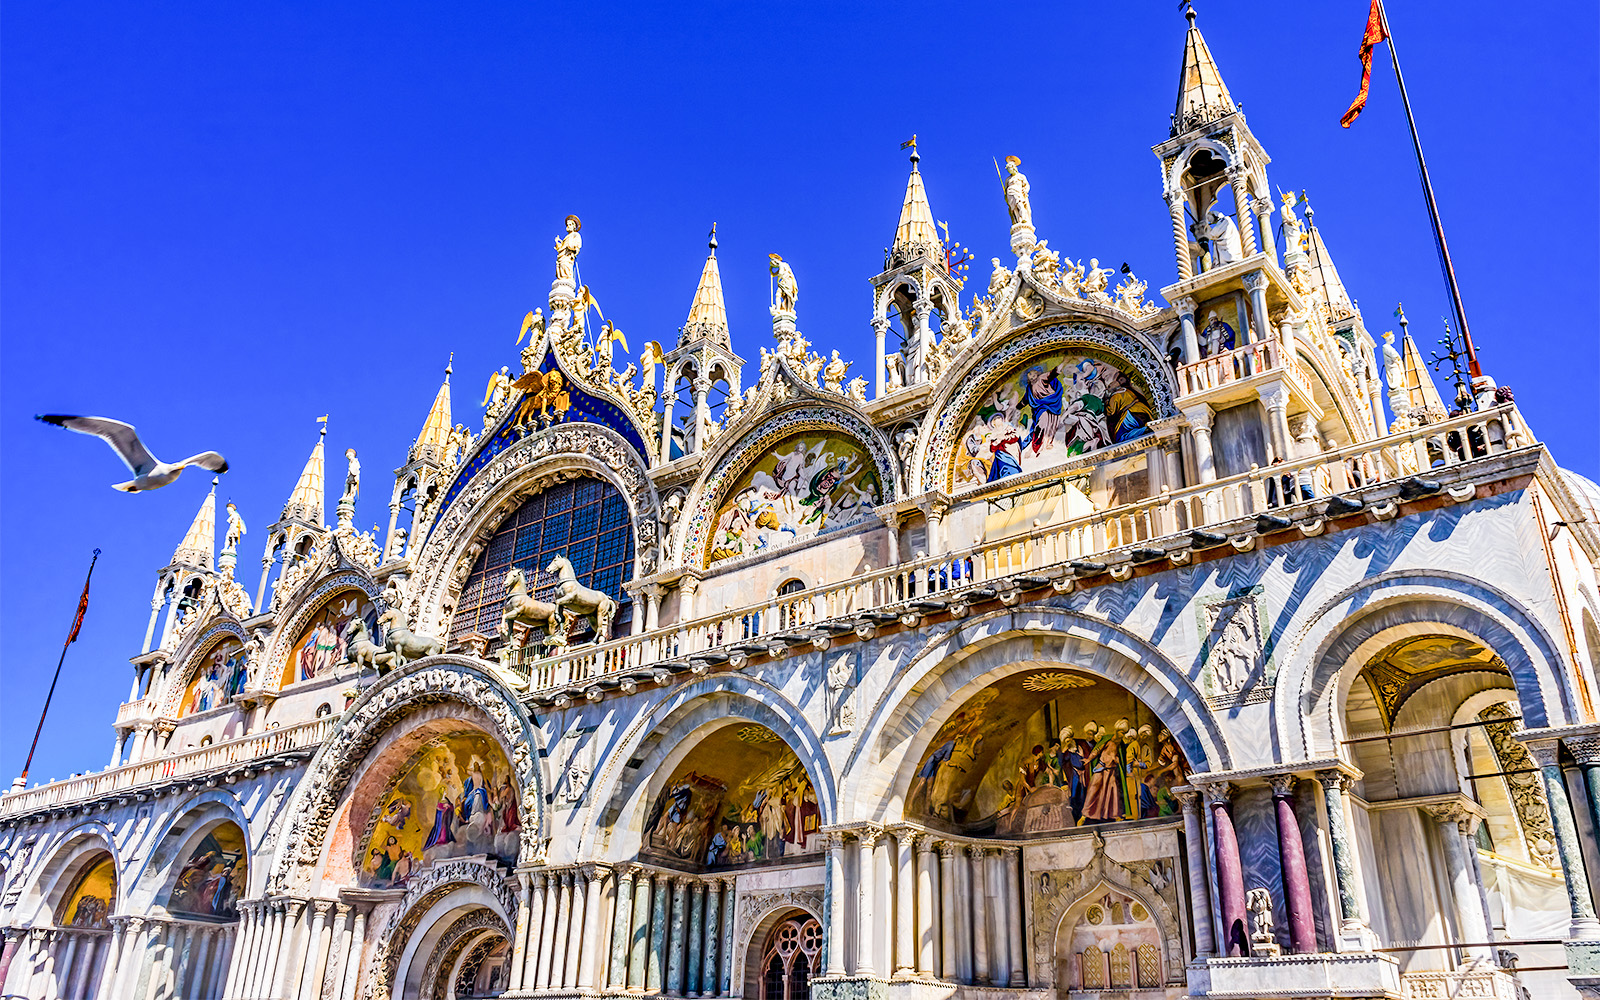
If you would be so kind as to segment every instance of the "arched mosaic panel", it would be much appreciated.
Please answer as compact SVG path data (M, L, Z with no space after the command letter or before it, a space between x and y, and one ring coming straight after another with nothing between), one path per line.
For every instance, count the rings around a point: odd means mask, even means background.
M108 915L115 905L116 895L116 878L115 863L109 854L105 854L85 868L75 881L71 889L64 895L62 904L55 916L55 924L59 927L109 929Z
M227 704L232 697L242 692L248 679L248 665L249 655L242 641L232 634L228 634L208 650L201 658L182 696L179 707L180 717L211 710Z
M364 625L369 637L376 639L378 633L376 605L363 590L353 587L335 594L317 611L292 645L280 679L281 686L332 675L344 659L349 637L346 632L358 618Z

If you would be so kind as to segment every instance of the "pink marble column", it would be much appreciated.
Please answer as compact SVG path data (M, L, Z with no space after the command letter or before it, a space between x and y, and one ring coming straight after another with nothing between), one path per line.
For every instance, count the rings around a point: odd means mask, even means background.
M1294 810L1294 789L1299 781L1295 775L1276 775L1270 779L1276 816L1280 861L1291 936L1291 948L1294 953L1309 954L1317 951L1309 878L1301 831Z
M1223 947L1226 957L1245 957L1249 955L1249 939L1240 851L1228 804L1232 789L1227 782L1207 787L1207 803L1212 813L1216 868Z

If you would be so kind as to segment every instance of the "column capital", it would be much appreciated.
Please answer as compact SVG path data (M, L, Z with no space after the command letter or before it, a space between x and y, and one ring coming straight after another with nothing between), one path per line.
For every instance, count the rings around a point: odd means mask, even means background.
M1264 291L1268 286L1268 279L1263 271L1257 270L1245 274L1242 278L1245 288L1252 293Z
M1186 193L1180 188L1178 189L1171 189L1164 192L1163 197L1168 205L1170 210L1175 213L1181 209L1186 199Z
M291 919L298 919L307 904L307 900L293 897L289 897L283 901L286 912L289 913Z
M1209 783L1202 787L1207 807L1225 806L1229 804L1234 791L1233 783L1225 781L1221 782Z
M1524 744L1535 761L1541 767L1559 766L1560 740L1552 738L1540 740L1527 740Z
M1423 806L1425 812L1442 824L1454 824L1463 835L1470 835L1475 833L1483 817L1480 810L1473 807L1463 798L1457 798L1453 800Z
M1276 206L1270 197L1253 197L1251 199L1251 207L1256 214L1263 217L1269 215L1275 211Z
M935 853L936 847L935 837L925 831L913 834L913 848L917 853L930 855Z
M1214 412L1210 406L1205 404L1201 404L1181 410L1192 430L1209 432L1212 426L1214 416Z
M962 849L960 845L949 841L937 841L936 848L942 859L953 859L959 855Z
M1201 791L1197 788L1192 786L1174 786L1171 790L1175 797L1179 800L1182 810L1185 814L1198 813L1202 795Z
M969 858L974 861L981 861L988 852L988 848L983 845L975 844L966 846L966 852Z
M322 899L311 900L311 904L315 918L325 918L328 913L335 907L336 903L334 900Z
M1174 308L1180 316L1188 316L1192 319L1198 308L1198 301L1194 296L1188 295L1184 295L1174 300L1172 304Z
M1600 766L1600 734L1581 737L1566 737L1563 742L1569 752L1580 765L1585 767Z
M875 318L872 322L873 327L877 333L885 333L889 324L887 317L882 318Z
M998 849L999 853L1009 860L1015 859L1020 854L1020 848L1015 846L1005 846Z
M1274 798L1292 798L1298 781L1298 775L1291 773L1281 773L1268 776L1267 780L1271 786Z
M1289 399L1289 391L1283 380L1273 380L1259 385L1257 391L1262 403L1270 410L1281 410L1286 409Z
M1325 789L1342 793L1349 790L1354 782L1353 777L1341 769L1326 769L1315 772L1316 779L1322 784Z
M874 848L885 832L880 829L870 828L866 828L854 832L860 846L868 848Z

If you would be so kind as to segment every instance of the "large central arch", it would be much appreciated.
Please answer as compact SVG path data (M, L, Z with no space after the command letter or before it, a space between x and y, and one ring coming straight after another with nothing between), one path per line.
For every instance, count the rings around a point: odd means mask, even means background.
M1004 677L1054 664L1105 679L1129 691L1170 729L1193 771L1224 769L1233 766L1231 752L1196 683L1154 648L1109 623L1050 606L1028 606L976 618L934 638L902 670L871 712L858 747L845 767L840 798L842 811L854 818L887 823L905 819L905 793L939 729L976 693Z

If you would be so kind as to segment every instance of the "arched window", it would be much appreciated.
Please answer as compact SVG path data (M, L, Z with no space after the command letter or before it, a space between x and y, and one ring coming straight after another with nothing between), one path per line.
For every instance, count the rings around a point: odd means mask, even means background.
M783 629L797 628L809 623L809 602L798 600L784 602L783 598L801 593L807 588L800 579L791 579L778 586L776 593L778 604L778 628Z
M502 522L476 561L460 596L450 630L452 644L473 631L497 639L500 631L505 577L511 567L521 568L530 579L540 600L553 600L555 586L545 569L554 557L562 554L571 562L579 582L616 598L619 608L612 635L627 635L633 607L621 587L632 575L634 545L627 504L615 488L601 479L586 477L554 485L527 500Z
M823 939L820 923L809 915L801 914L783 921L769 933L762 960L761 1000L810 1000L809 981L815 970Z

